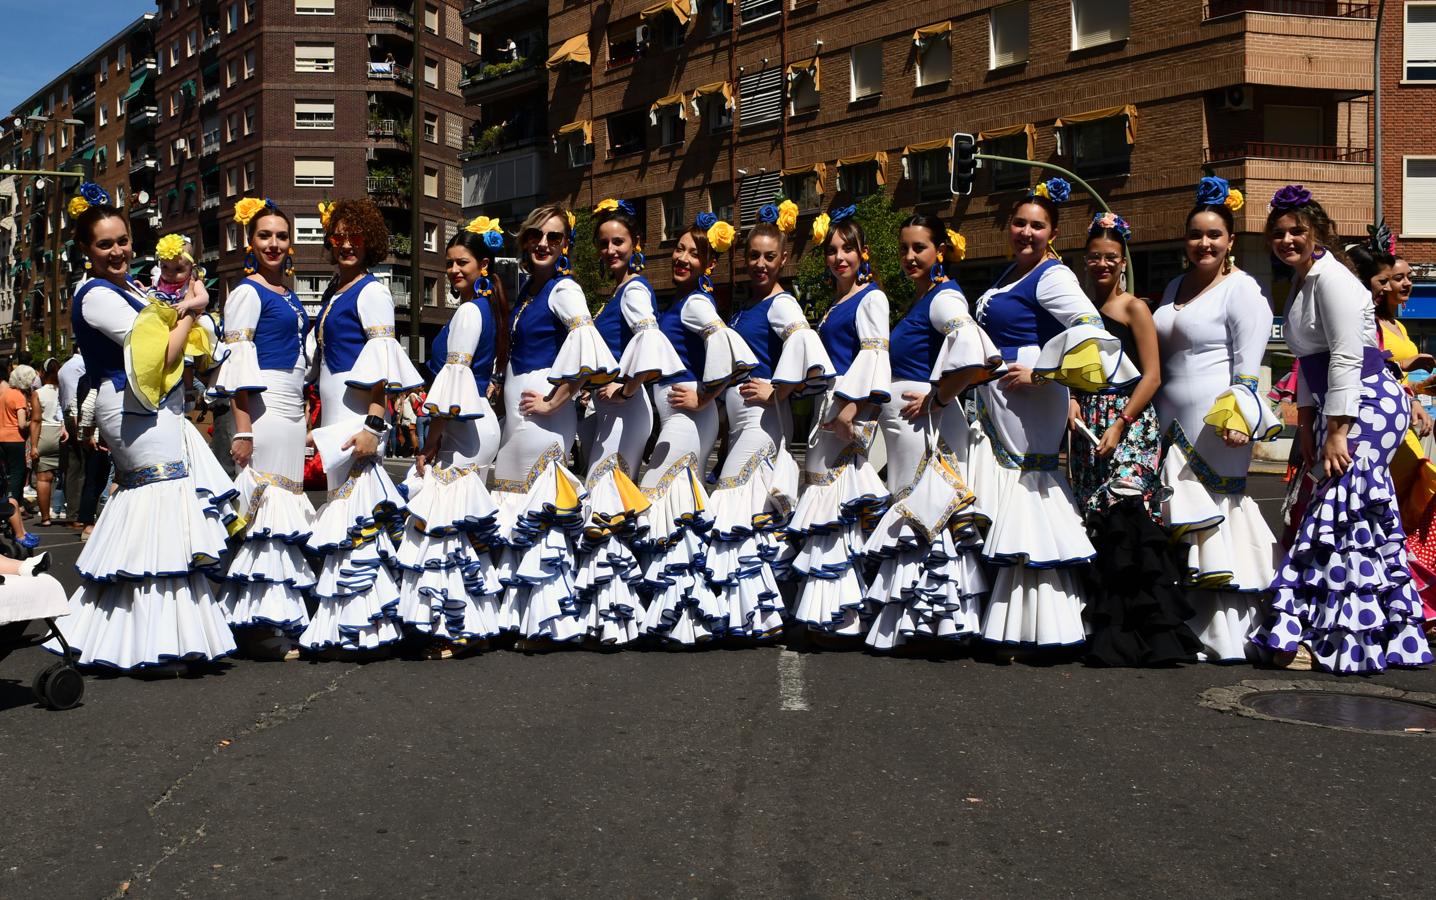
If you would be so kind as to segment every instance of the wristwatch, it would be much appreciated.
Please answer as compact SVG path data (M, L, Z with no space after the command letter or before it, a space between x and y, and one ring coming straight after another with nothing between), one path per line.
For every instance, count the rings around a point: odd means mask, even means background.
M363 424L365 429L376 435L382 435L386 429L386 423L383 417L375 415L369 415L364 418Z

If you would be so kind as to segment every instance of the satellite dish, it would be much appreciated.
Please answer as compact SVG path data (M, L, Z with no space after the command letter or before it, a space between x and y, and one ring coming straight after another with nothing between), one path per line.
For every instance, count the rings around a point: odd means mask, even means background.
M137 204L141 206L146 205L149 201L149 197L148 192L142 190L135 193L134 198Z
M17 116L12 120L12 124L14 128L18 130L22 128L24 124L23 120Z

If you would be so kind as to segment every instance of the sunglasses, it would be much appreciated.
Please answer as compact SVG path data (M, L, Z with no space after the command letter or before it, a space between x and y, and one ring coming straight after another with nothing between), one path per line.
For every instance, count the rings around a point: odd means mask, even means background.
M567 235L562 232L553 232L534 232L535 236L534 243L546 242L551 245L558 246L562 245L567 239Z
M331 246L338 247L347 242L352 246L361 248L364 244L363 234L336 233L329 236L328 241Z

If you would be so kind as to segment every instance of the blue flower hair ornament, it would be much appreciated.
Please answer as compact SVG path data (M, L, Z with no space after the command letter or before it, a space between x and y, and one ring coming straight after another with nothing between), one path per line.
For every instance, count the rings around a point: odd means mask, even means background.
M1129 223L1122 217L1110 212L1106 212L1095 215L1089 227L1088 234L1089 238L1106 230L1111 230L1116 232L1121 236L1123 243L1130 243L1132 233Z
M496 251L504 249L504 237L501 231L486 231L483 236L483 243L488 249Z
M758 221L769 224L777 224L779 217L779 208L774 204L765 204L758 210Z
M829 215L829 220L830 224L836 224L850 219L856 214L856 206L849 205L832 211Z
M83 197L87 202L93 205L98 204L109 204L111 200L110 196L100 185L93 182L83 182L79 188L79 195Z
M1066 179L1059 177L1054 177L1034 186L1028 197L1042 197L1058 205L1065 203L1071 196L1071 185Z
M1201 179L1197 187L1196 200L1199 205L1223 205L1230 193L1230 185L1226 179L1216 176L1206 176Z
M696 227L706 230L714 225L718 221L718 217L713 212L702 212L697 215L695 221Z

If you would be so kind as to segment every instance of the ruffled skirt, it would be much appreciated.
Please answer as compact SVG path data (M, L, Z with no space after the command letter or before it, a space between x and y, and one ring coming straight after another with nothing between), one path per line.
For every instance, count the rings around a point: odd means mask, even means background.
M234 628L265 627L276 629L292 636L302 632L309 624L306 594L317 583L302 548L311 535L316 513L298 482L256 471L252 466L240 471L237 482L245 512L245 527L229 567L221 597L227 619Z

